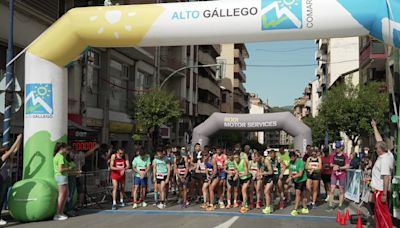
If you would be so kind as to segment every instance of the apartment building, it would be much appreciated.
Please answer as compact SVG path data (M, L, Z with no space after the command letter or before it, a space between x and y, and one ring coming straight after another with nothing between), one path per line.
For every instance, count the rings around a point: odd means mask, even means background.
M246 64L245 59L249 58L249 55L245 44L223 44L221 50L221 56L217 59L224 64L224 77L221 81L222 95L221 111L228 113L248 113L249 97L243 84L246 83L246 75L243 70L246 70Z
M252 114L262 114L270 112L270 107L257 95L253 93L250 93L249 96L249 113ZM260 144L264 144L265 142L264 132L262 131L258 132L253 132L249 134L249 139L258 141Z
M293 111L294 116L300 120L306 117L311 115L312 105L312 100L311 102L312 94L312 89L310 85L309 85L304 89L303 96L296 99L294 104Z

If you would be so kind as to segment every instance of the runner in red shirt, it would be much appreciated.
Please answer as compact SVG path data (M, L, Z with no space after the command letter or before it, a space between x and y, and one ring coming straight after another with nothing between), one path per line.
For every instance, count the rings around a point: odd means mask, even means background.
M119 148L116 153L111 156L110 165L112 182L113 186L112 196L113 200L112 210L116 210L117 208L116 202L117 194L118 187L120 187L120 199L121 207L122 207L126 206L123 200L125 185L125 170L129 168L129 161L128 157L125 153L125 151L123 148Z
M331 180L332 169L330 166L331 156L329 153L329 149L326 149L322 152L324 152L324 156L322 156L322 167L321 178L323 182L326 194L326 198L325 200L326 202L329 201L329 196Z

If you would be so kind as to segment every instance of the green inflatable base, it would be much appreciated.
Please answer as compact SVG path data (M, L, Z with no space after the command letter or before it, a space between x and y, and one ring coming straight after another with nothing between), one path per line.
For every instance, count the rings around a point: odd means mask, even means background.
M9 208L11 216L15 219L19 221L26 222L39 221L44 220L50 218L55 214L57 202L58 192L55 185L49 181L42 179L38 179L34 178L20 181L15 184L12 189L9 200Z

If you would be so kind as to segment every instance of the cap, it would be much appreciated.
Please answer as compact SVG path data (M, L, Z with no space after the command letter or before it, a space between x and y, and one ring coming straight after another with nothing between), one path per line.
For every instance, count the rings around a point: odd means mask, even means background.
M342 147L342 143L340 141L336 141L335 144L335 148L337 149Z

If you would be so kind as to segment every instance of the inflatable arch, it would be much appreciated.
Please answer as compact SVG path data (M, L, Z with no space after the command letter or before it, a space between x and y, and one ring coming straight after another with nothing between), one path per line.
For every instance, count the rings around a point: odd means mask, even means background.
M52 161L54 144L58 141L67 141L67 110L68 106L67 85L68 81L65 66L76 58L88 46L103 47L158 46L249 42L279 40L310 39L370 35L388 44L400 47L400 2L396 0L369 0L367 5L363 0L233 0L229 1L216 1L114 6L77 8L70 10L29 46L25 56L25 95L24 162L23 180L14 185L9 204L12 217L22 221L32 221L50 218L55 213L57 190L53 175L53 166Z
M312 143L311 134L311 129L306 125L295 117L289 112L282 112L278 113L258 114L237 114L215 113L211 115L208 119L193 130L193 134L192 145L198 142L202 145L209 145L209 137L221 130L251 131L281 130L284 130L291 135L294 136L294 145L296 149L302 152L304 151L307 145Z

